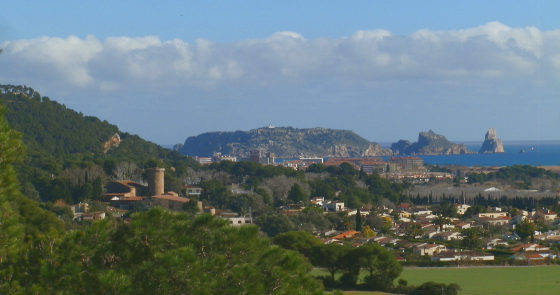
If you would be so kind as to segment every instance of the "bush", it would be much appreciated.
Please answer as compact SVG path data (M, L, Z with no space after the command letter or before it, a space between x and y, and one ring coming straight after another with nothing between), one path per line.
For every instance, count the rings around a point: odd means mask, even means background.
M418 287L413 290L410 295L447 295L457 295L459 290L461 290L460 286L454 283L451 283L447 285L443 283L438 283L431 281L424 283Z

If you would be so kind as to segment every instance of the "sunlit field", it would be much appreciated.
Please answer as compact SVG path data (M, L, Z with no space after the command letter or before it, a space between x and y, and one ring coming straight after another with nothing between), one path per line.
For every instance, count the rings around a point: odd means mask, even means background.
M409 285L419 285L428 281L433 281L443 283L456 283L460 285L462 289L459 294L470 295L504 294L523 295L529 294L544 295L555 295L560 293L560 266L533 266L531 267L474 267L456 268L452 267L442 268L406 268L399 279L406 279ZM380 295L389 293L377 292L351 291L344 291L344 294L363 295ZM313 275L327 275L326 271L315 269Z
M407 280L409 284L418 285L427 281L433 281L445 283L450 283L454 282L460 285L462 289L459 294L472 295L501 294L538 294L542 295L553 294L559 294L560 290L560 266L539 266L537 267L492 267L470 268L408 268L403 271L401 278Z

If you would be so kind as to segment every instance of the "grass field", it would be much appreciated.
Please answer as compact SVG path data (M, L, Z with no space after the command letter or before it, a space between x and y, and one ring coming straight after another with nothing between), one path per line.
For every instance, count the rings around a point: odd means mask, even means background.
M560 294L560 266L539 266L537 267L491 267L469 268L408 268L403 271L401 278L407 280L409 284L418 285L427 281L434 281L442 283L449 283L454 282L460 285L462 289L458 294L468 295L506 294L519 295L547 295Z
M458 268L454 267L440 268L405 268L400 278L407 280L409 285L419 285L428 281L433 281L443 283L456 283L460 285L462 289L458 294L465 295L483 295L494 294L499 295L503 294L514 295L555 295L560 294L560 266L536 266L532 267L470 267ZM389 293L375 292L344 291L344 295L380 295ZM315 275L327 275L327 271L316 269L311 272Z

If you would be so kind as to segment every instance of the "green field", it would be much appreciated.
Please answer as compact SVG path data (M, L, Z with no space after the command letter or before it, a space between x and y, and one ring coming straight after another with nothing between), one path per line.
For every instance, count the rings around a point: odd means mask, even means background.
M427 281L434 281L444 283L449 283L454 282L460 285L462 289L459 294L466 295L483 295L492 294L545 295L560 294L560 266L540 266L536 267L491 267L469 268L404 268L401 278L407 280L409 284L418 285Z

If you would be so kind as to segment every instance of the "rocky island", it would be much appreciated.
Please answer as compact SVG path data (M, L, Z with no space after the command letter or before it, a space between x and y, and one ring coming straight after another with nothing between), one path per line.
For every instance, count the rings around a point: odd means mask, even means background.
M483 154L492 153L504 153L504 149L503 147L502 140L497 137L496 132L494 128L490 128L487 132L485 136L485 140L482 145L479 151L479 153Z
M352 131L323 128L305 128L301 129L289 127L264 127L247 131L221 132L210 132L187 138L179 150L182 154L192 156L210 156L214 153L220 153L242 158L248 157L251 151L256 150L273 153L277 157L289 158L294 157L366 157L392 155L392 151L381 147L378 143L368 141Z
M419 133L418 141L413 143L406 140L401 140L391 145L391 149L395 154L416 155L431 155L442 154L446 155L463 154L473 153L463 144L455 144L446 139L445 136L437 134L434 131L430 130L428 131Z

